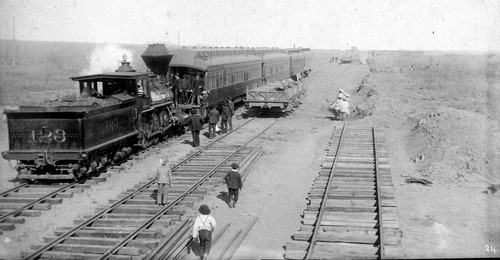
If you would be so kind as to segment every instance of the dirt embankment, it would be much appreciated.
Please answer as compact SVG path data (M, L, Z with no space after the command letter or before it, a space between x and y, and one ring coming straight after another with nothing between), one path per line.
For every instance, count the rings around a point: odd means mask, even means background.
M499 58L494 55L465 55L453 54L433 55L406 52L397 54L376 56L369 65L371 72L354 92L353 102L365 117L362 122L386 127L390 150L392 170L396 187L396 194L404 235L403 245L406 257L463 257L494 256L495 252L485 251L488 247L500 245L500 197L495 191L500 183L500 163L498 156L500 149L500 111L498 107L500 88ZM406 176L425 179L434 182L431 186L405 183Z

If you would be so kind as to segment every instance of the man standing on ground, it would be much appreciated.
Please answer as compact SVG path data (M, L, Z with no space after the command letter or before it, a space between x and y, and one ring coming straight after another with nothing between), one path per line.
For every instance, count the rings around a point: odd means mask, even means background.
M168 164L168 157L167 157L163 159L160 159L161 166L157 169L157 177L158 189L156 203L158 205L163 205L163 206L167 204L168 194L168 189L171 188L172 180L171 171L167 164Z
M192 114L188 120L188 124L193 138L193 146L197 148L200 144L200 140L199 138L200 132L203 128L204 120L199 114L198 116L198 112L196 109L192 109Z
M227 133L228 129L228 120L232 117L228 102L227 101L222 102L221 109L221 129L222 133Z
M242 186L242 181L240 173L238 171L239 165L233 162L231 166L232 170L228 172L224 178L224 182L226 183L228 187L229 201L229 207L235 208L235 204L237 203L239 194L239 190L241 190Z
M232 117L234 114L235 109L234 108L234 102L233 104L232 99L230 95L227 100L228 106L230 111L230 115L231 115L228 119L229 131L232 131L233 129L232 121Z
M212 234L216 226L216 222L214 218L210 214L211 211L207 205L204 204L200 206L198 211L202 214L196 217L193 227L193 240L198 241L201 247L202 255L201 259L207 259L209 253L211 248L212 240Z
M209 111L208 115L209 121L209 139L211 139L215 137L216 135L216 124L218 123L220 115L218 111L215 107L209 107Z

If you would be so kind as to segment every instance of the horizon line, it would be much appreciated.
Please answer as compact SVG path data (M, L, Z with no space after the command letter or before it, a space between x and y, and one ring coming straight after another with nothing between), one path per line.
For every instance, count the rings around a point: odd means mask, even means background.
M273 47L265 46L267 47L247 46L218 46L197 44L195 45L179 45L170 43L162 42L157 42L153 41L144 43L129 43L107 42L94 42L72 41L64 41L42 40L26 40L7 38L0 38L0 41L8 41L31 42L56 43L66 43L89 44L97 44L126 45L134 45L141 46L139 45L161 44L165 44L166 47L207 47L230 48L269 48L288 49L292 48ZM420 52L418 51L427 52L438 52L467 53L500 53L500 49L496 50L478 50L464 49L460 50L444 49L404 49L400 48L390 49L370 49L358 48L359 51L399 51ZM317 48L298 46L297 48L310 48L311 50L328 51L351 51L351 49L339 49ZM350 46L355 47L355 44Z

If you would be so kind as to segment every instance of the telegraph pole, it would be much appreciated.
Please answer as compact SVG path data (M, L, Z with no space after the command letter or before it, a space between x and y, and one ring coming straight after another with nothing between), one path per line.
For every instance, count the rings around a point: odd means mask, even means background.
M16 32L16 27L15 14L13 17L13 40L14 38L13 47L13 57L12 64L15 68L16 64L16 55L17 49Z
M180 46L180 29L178 29L178 46Z

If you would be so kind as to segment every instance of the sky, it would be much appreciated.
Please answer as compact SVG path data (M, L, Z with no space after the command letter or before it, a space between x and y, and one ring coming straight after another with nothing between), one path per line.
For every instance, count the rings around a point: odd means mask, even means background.
M164 0L0 0L0 39L14 39L23 40L145 44L150 43L165 43L169 45L233 46L261 47L277 47L286 48L296 46L318 49L350 49L353 45L360 49L481 51L500 50L500 1L496 0L312 0L183 0L176 1Z

